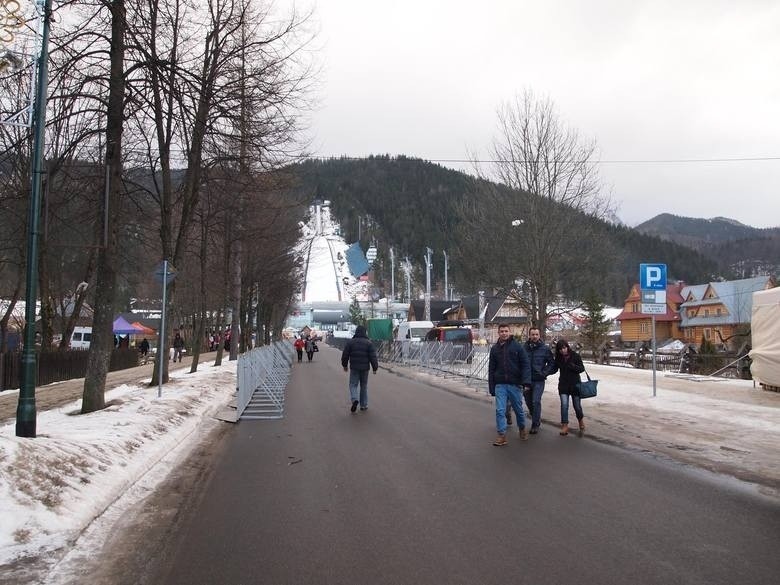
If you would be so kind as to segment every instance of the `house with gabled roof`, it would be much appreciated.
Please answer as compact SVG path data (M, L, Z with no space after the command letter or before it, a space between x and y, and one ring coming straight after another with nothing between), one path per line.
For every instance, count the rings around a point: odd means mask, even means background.
M625 300L623 310L616 318L620 324L621 336L622 341L630 343L639 342L651 342L653 333L652 326L653 315L641 313L642 298L639 284L634 284L628 296ZM679 307L683 300L681 292L685 285L682 281L666 285L666 308L665 313L655 315L656 327L656 339L679 339L682 335L680 328L681 318L679 311Z
M516 300L504 295L498 295L486 294L483 310L483 315L480 315L480 306L479 295L467 295L456 301L431 300L431 320L435 322L442 320L460 321L474 329L475 338L478 334L478 327L482 317L484 317L485 337L491 343L498 339L498 327L502 324L509 325L511 334L525 336L530 322L526 312ZM424 319L424 300L413 300L409 305L408 321L418 321Z
M689 343L700 343L703 338L715 344L724 344L737 337L745 338L750 324L752 309L753 292L774 288L776 284L774 279L768 275L752 278L687 286L681 292L684 301L680 304L681 321L680 326L683 340Z
M430 299L430 320L435 323L444 320L448 320L453 310L459 304L455 301L437 300ZM411 300L407 316L407 321L421 321L425 320L425 300Z
M486 296L484 310L485 339L489 342L492 343L498 340L498 329L500 325L508 325L512 335L518 335L525 338L530 322L527 313L517 300L508 295L495 295L493 296Z

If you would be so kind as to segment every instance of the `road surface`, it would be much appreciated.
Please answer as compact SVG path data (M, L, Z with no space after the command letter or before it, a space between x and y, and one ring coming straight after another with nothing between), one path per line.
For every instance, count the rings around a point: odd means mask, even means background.
M493 448L494 416L490 405L384 372L369 378L369 411L350 415L345 375L333 349L324 348L311 363L295 364L287 395L286 419L274 421L244 421L232 427L222 427L152 497L139 505L83 574L89 583L218 584L503 584L507 583L552 584L764 584L776 582L780 569L777 545L780 538L780 505L733 480L578 436L560 437L550 425L524 443L513 434L507 447Z

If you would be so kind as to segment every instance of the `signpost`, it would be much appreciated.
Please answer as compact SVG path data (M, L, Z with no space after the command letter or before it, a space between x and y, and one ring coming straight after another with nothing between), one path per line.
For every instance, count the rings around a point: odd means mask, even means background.
M648 314L652 316L652 361L653 383L653 397L656 397L656 315L666 313L666 301L667 269L666 264L659 264L641 263L639 276L642 302L641 309L641 314Z

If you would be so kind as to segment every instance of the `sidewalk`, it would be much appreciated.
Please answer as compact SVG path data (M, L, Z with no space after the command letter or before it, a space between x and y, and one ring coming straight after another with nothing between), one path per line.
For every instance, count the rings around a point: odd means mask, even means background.
M714 378L688 379L658 372L656 380L656 396L653 398L652 371L591 364L585 364L592 378L599 379L599 396L583 401L588 438L650 453L756 484L764 494L780 497L780 393L762 390L751 381ZM484 381L473 380L470 386L464 378L438 376L398 364L382 364L388 371L465 396L493 404ZM557 434L560 418L556 375L548 379L542 401L542 432ZM578 440L574 434L560 440ZM570 406L570 421L575 416Z
M37 412L53 409L75 401L80 401L83 395L84 377L64 381L36 387L35 391L36 407ZM124 384L148 385L151 380L154 364L151 359L146 363L135 367L108 373L106 383L106 392ZM0 391L0 424L6 423L15 418L19 397L19 390ZM192 356L185 354L181 362L169 362L169 374L186 368L188 372L192 362ZM212 364L216 356L216 352L199 354L199 365ZM223 361L229 360L227 354L223 354Z

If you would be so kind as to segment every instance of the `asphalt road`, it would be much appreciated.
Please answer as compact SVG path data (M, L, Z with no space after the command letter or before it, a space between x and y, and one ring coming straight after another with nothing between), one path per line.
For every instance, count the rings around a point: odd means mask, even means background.
M763 584L776 582L780 567L776 548L780 531L780 506L739 484L643 454L575 436L562 438L549 426L523 444L512 434L508 447L494 448L493 411L488 405L383 372L369 378L369 411L352 415L348 411L347 376L338 366L336 351L324 347L312 364L295 365L288 391L286 419L275 421L245 421L221 430L147 501L106 551L100 554L102 571L89 571L91 583L220 584L506 584L628 584Z

